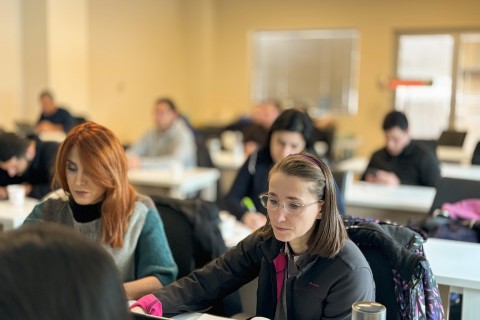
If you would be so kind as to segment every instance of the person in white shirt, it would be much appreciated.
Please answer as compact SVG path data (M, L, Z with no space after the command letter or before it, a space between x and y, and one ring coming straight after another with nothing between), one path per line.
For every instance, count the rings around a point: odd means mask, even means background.
M161 98L156 101L154 108L154 120L155 128L149 131L139 140L126 150L130 168L146 167L167 166L174 162L180 163L186 168L196 166L196 147L194 135L191 128L187 124L185 120L180 116L174 103L171 99L165 98Z

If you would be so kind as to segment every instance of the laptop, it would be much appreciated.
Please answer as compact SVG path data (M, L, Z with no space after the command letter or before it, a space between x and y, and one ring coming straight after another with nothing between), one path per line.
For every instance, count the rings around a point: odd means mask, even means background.
M15 121L16 129L17 133L21 135L26 137L31 135L35 134L35 125L30 122L24 121L17 121L19 120Z

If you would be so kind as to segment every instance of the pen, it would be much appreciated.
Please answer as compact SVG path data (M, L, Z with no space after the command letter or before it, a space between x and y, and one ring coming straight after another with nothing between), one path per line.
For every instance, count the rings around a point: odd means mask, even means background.
M257 210L254 204L252 199L249 197L243 197L241 203L246 207L248 211L253 212L257 212Z

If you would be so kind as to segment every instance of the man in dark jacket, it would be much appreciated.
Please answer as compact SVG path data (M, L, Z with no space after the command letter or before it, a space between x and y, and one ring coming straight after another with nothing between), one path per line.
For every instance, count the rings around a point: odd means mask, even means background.
M25 192L27 196L39 199L51 191L51 183L55 168L55 162L59 144L55 142L43 142L38 139L24 139L13 133L4 133L0 135L0 199L7 198L6 186L13 184L22 184L25 188Z
M408 120L403 112L393 111L386 115L383 125L386 141L386 146L375 152L372 156L362 179L374 183L379 183L393 185L404 184L408 185L435 186L440 176L440 167L435 153L427 147L412 141L408 126Z

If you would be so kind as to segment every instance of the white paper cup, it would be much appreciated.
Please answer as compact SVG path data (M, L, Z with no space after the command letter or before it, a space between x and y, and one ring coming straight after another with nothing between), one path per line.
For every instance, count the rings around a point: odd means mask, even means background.
M14 206L20 206L24 204L25 200L25 189L23 185L8 185L7 188L7 192L9 200Z

